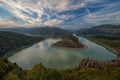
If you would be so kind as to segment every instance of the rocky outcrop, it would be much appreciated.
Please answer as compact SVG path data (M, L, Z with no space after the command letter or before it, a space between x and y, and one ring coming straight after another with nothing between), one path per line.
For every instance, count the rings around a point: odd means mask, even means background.
M110 61L105 62L103 61L94 60L87 58L82 60L79 64L78 69L85 68L100 68L98 69L104 68L110 65L115 65L113 66L119 67L120 65L120 58L119 57L115 59Z
M104 68L107 64L104 62L96 60L94 60L87 58L88 59L83 59L79 64L79 68L78 66L79 69L84 68Z

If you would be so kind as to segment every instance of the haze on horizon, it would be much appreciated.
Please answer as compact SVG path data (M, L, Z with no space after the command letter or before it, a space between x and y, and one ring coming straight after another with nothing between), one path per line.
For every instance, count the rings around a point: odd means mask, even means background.
M105 24L119 24L120 22L120 9L119 4L120 6L120 1L118 0L0 0L0 27L33 27L52 26L56 26L67 29L75 29L89 27L96 25Z

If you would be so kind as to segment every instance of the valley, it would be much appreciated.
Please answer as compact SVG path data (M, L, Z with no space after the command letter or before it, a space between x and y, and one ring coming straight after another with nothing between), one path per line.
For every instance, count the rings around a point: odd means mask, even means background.
M68 30L65 34L63 29L61 33L61 29L59 29L60 31L55 32L51 32L44 34L38 33L28 35L28 33L22 34L18 32L17 33L12 31L0 31L0 42L1 40L0 47L0 51L1 56L0 61L0 72L0 79L5 80L40 80L47 80L45 79L54 80L91 80L119 80L120 70L119 66L120 68L119 47L120 49L119 43L120 39L118 33L108 35L108 33L102 34L101 33L97 34L89 34L89 35L85 33L79 34L79 36L74 36L69 34L71 34ZM43 33L47 30L42 30ZM93 30L88 33L92 33ZM109 77L105 75L110 75L110 77ZM3 56L7 56L5 57L3 59ZM45 34L50 34L51 35L47 35ZM51 31L55 31L53 30L51 29Z
M120 0L0 0L0 80L120 80Z

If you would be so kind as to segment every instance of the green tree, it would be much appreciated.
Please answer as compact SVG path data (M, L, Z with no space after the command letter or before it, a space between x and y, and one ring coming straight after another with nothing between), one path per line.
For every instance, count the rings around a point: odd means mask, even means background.
M5 78L4 80L20 80L19 77L11 72L9 73L8 74Z
M57 70L53 69L50 69L46 71L43 75L44 80L62 80L61 75Z
M41 77L41 76L45 70L46 68L41 64L39 64L37 65L27 72L26 79L27 80L42 80L40 79Z

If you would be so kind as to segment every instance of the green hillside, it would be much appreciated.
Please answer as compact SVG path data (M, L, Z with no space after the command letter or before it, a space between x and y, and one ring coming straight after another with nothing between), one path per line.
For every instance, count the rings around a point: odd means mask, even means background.
M120 25L98 25L100 26L96 26L91 28L85 29L81 29L77 31L76 32L77 35L107 35L120 36Z
M32 69L28 70L23 70L20 68L15 64L10 63L10 62L5 59L0 59L0 64L3 64L1 65L0 66L0 79L3 80L120 80L120 65L119 67L109 66L105 67L101 69L97 68L86 68L78 69L77 67L74 69L59 70L46 68L46 67L41 64L39 64L33 67Z
M27 36L23 34L16 33L12 32L0 31L0 57L2 57L8 52L15 49L25 46L33 44L38 42L44 39L41 37L35 37Z

